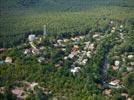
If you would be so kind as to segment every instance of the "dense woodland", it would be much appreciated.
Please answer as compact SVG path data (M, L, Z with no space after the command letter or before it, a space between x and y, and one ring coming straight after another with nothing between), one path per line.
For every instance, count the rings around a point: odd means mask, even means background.
M54 97L56 97L56 100L127 100L134 100L134 72L132 71L128 72L126 67L129 65L128 62L133 62L133 59L128 59L127 56L130 55L134 55L134 10L133 6L134 2L133 0L126 0L128 1L120 0L85 0L84 2L80 0L16 0L10 1L12 0L0 0L0 11L1 9L0 18L0 48L5 48L5 51L0 52L0 62L8 56L13 58L13 63L9 64L0 64L0 87L5 87L4 88L4 93L2 93L0 88L0 99L5 100L17 100L17 97L10 91L16 86L20 86L27 87L16 83L19 81L38 82L40 86L44 88L44 90L37 87L34 91L30 90L26 100L55 100ZM94 44L95 44L95 48L92 52L91 56L85 65L78 65L82 69L74 76L70 71L72 65L76 58L63 60L64 56L69 55L70 52L74 44L79 46L80 51L83 51L84 43L89 41ZM23 50L30 47L28 37L30 34L34 34L40 37L43 33L43 25L47 25L47 34L40 44L38 46L43 46L44 48L39 55L33 55L31 54L27 55L23 54ZM78 36L85 36L84 40L77 41L73 42L69 42L65 43L65 47L66 51L62 51L62 47L54 47L53 44L55 44L57 40L70 39ZM123 85L123 88L112 88L107 85L111 80L116 78L121 80L121 84ZM117 59L121 60L120 70L116 71L113 71L112 66ZM107 74L103 72L103 67L106 59L107 61L108 59L109 67L107 70ZM44 63L39 63L36 59L42 55L45 59ZM102 93L107 89L110 89L111 93L110 96L107 96ZM97 33L102 36L98 40L92 37ZM112 28L109 24L110 20L114 22ZM114 32L110 32L114 26L116 28ZM127 93L128 96L122 96L121 93ZM123 34L123 39L120 38L120 33L124 33ZM55 67L56 63L60 64L60 67ZM120 25L123 25L123 27L120 32ZM124 62L120 59L124 57L125 61ZM35 43L37 45L36 40Z

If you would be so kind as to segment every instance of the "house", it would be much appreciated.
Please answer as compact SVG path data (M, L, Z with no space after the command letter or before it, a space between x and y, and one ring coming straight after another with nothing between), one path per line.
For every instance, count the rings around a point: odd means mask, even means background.
M90 41L86 42L84 42L85 46L84 45L84 50L88 49L89 47Z
M43 46L42 46L38 49L43 50L46 48Z
M74 56L78 54L78 52L77 51L73 51L72 53L71 51L71 55L70 53L68 57L72 59Z
M87 57L90 58L91 58L91 51L87 51L89 52L86 52Z
M12 92L12 93L17 96L17 98L21 99L25 99L27 96L28 95L24 95L24 91L23 88L16 88L10 91Z
M36 38L34 34L28 36L28 40L31 42L35 40Z
M73 49L72 47L72 52L74 52L78 50L79 48L79 46L78 45L74 45Z
M91 44L90 44L88 48L89 50L93 50L95 48L95 44L93 43Z
M115 61L114 64L117 68L120 64L120 61Z
M112 27L111 33L114 33L116 28L114 27Z
M80 72L78 71L82 68L78 67L74 67L76 68L72 68L70 71L74 74L73 75L75 75L75 73Z
M25 55L31 53L31 50L29 49L25 49L24 52Z
M116 79L112 81L108 84L115 86L119 85L120 81L121 80Z
M34 82L30 84L31 91L32 89L34 91L35 86L38 86L39 84Z
M60 46L62 43L61 44L62 40L60 39L58 39L57 42Z
M75 55L72 53L68 55L69 56L67 57L72 59Z
M114 22L115 21L110 21L110 25L111 23L113 26Z
M69 41L69 39L65 39L63 40L65 43Z
M128 72L130 72L134 70L134 67L130 66L129 66L126 68Z
M36 55L40 53L38 49L33 48L32 51L32 53Z
M46 60L45 59L44 57L39 57L38 60L39 63L41 63Z
M0 93L3 94L5 93L5 88L4 87L0 87Z
M59 47L59 44L56 43L52 45L54 45L54 47Z
M85 37L86 36L79 36L79 37L82 41Z
M128 93L121 93L121 96L123 96L127 98L128 97Z
M134 62L130 62L130 65L133 66L134 66Z
M3 48L0 48L0 53L5 51L7 49Z
M107 89L103 91L103 94L107 96L113 96L111 95L112 91L111 89Z
M6 63L12 63L12 61L13 61L11 57L6 57L5 62Z
M115 71L119 69L119 68L120 67L116 66L113 65L112 67L114 71L115 69Z
M128 59L133 59L134 56L132 55L128 55Z
M127 98L127 100L133 100L131 98Z
M55 64L56 69L58 67L60 67L60 64Z
M88 60L89 59L85 59L81 61L80 64L82 65L86 65L86 64Z
M120 38L123 39L124 39L123 33L120 33Z
M112 26L112 30L115 30L117 28L113 27Z
M99 38L100 36L100 34L96 33L97 34L93 35L93 38Z
M120 28L123 28L123 25L120 25Z
M77 40L76 39L72 37L71 40L73 41Z
M66 49L64 48L60 49L63 51L66 51Z
M64 59L65 60L69 57L65 56Z

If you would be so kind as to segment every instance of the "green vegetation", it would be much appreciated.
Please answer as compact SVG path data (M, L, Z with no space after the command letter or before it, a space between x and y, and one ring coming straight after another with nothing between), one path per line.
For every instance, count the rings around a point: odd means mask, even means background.
M100 28L104 27L109 20L110 19L115 19L121 21L125 21L125 22L134 20L133 19L134 13L133 7L128 7L134 3L131 0L128 2L120 0L123 2L117 1L112 1L116 3L111 3L111 1L107 1L106 5L103 0L91 1L93 2L93 7L90 7L92 4L90 1L86 1L83 5L88 4L86 5L91 8L89 9L84 6L87 9L80 10L76 10L77 5L81 5L77 7L79 8L77 9L82 9L83 7L81 3L80 0L78 1L74 1L74 3L70 3L73 2L72 0L70 0L70 2L67 1L59 1L59 5L61 2L62 6L53 6L53 10L50 9L47 6L53 5L52 0L51 2L46 0L45 1L39 0L39 4L43 5L48 3L45 2L49 2L50 5L45 6L43 6L48 8L49 10L47 10L41 6L39 5L38 4L39 7L32 6L32 8L29 4L29 8L21 6L17 1L7 1L1 0L1 4L6 6L1 8L1 14L0 23L1 21L0 28L0 44L2 45L11 47L15 44L23 41L19 41L25 39L25 34L35 31L35 32L42 31L43 25L47 25L48 34L49 33L54 33L52 34L59 33L57 34L63 33L67 33L65 32L72 34L72 32L84 31L89 28L96 27L96 24L99 19L99 24ZM128 5L127 7L117 6L119 3L116 2L120 2L120 6L124 4ZM62 10L63 8L67 9L66 7L67 5L71 10L65 10L67 11ZM95 4L96 2L100 3L101 2L103 2L103 6L102 4ZM70 6L72 6L72 9L69 7ZM9 8L10 9L6 9L5 7ZM5 40L3 44L3 39ZM61 9L57 8L61 7ZM41 7L41 9L38 8Z
M6 50L0 51L0 99L5 100L16 100L17 96L13 92L13 90L20 87L28 96L24 99L29 100L52 100L56 97L56 100L126 100L128 97L133 99L134 91L134 74L132 69L134 62L133 58L134 56L134 36L133 32L134 26L134 0L128 0L127 1L121 0L84 0L86 1L78 0L11 0L0 0L0 12L0 48L6 48ZM23 81L29 82L36 82L40 84L33 89L25 84L24 85ZM30 43L28 39L29 34L33 34L37 35L36 39ZM41 35L43 32L43 25L47 25L47 34L45 38ZM110 81L117 80L117 85L111 85ZM74 72L70 71L77 67L79 69L78 71L73 73ZM69 57L72 52L74 57ZM28 53L24 52L29 49ZM112 20L114 24L110 24ZM9 61L6 62L7 57ZM84 65L83 62L87 62ZM117 66L116 66L115 62L117 62ZM18 81L23 83L22 85ZM108 90L108 93L104 92ZM35 50L35 53L32 51ZM82 37L83 39L79 38Z

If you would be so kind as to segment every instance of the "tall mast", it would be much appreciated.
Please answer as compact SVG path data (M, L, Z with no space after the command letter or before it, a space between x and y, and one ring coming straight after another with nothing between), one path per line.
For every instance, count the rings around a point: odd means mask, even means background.
M43 35L46 36L47 32L47 26L45 25L43 26L44 30Z

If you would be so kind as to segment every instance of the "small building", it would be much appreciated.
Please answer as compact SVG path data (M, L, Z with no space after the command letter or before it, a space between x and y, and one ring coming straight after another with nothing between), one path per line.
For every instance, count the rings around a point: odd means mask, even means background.
M42 46L38 49L43 50L46 48L43 46Z
M117 79L112 81L108 84L115 86L119 85L120 81L120 80Z
M127 97L127 100L131 100L133 99L129 97L128 99Z
M0 93L3 94L5 93L5 87L0 87Z
M86 64L88 60L89 59L84 59L79 63L82 65L86 65Z
M123 25L120 25L120 28L123 28Z
M67 55L66 57L65 55L64 60L68 59Z
M35 86L38 86L39 84L34 82L30 84L31 91L32 90L34 90Z
M73 68L70 70L73 74L74 75L78 72L80 72L78 71L82 68L78 67L74 67L76 68Z
M79 36L79 37L82 41L85 37L86 36Z
M114 33L116 29L115 27L112 27L111 33Z
M12 63L12 61L13 61L11 57L6 57L5 62L6 63Z
M114 65L117 67L120 65L120 61L115 61Z
M59 47L59 44L56 43L52 45L54 45L54 47Z
M7 49L4 48L0 48L0 52L3 52Z
M101 36L99 34L95 34L94 36L93 34L93 38L99 38Z
M60 46L61 45L63 40L59 39L58 38L57 42Z
M128 93L121 93L121 96L128 98Z
M120 33L120 38L123 39L124 39L123 33Z
M69 42L69 39L64 39L63 41L66 43L67 42Z
M134 62L130 62L130 65L133 66L134 66Z
M93 43L91 44L90 44L88 48L89 50L93 50L95 48L95 44Z
M132 55L128 55L128 59L133 59L134 56Z
M73 49L72 47L72 52L74 52L78 50L79 48L79 46L78 45L74 45Z
M57 68L60 67L60 64L55 64L56 69Z
M66 49L64 48L60 49L63 51L66 51Z
M91 58L91 51L88 51L86 54L88 58Z
M24 99L28 96L26 95L24 95L24 91L23 88L16 88L10 91L12 92L12 93L17 96L18 99Z
M75 56L72 52L71 54L69 54L68 58L72 58L71 59Z
M75 56L79 53L76 51L72 52L70 52L72 53L68 55L68 58L72 58L71 59L75 57L73 56Z
M115 70L115 71L119 69L119 67L117 66L112 66L113 70Z
M25 49L24 52L25 55L31 53L31 50L29 49Z
M39 63L41 63L46 60L45 59L44 57L39 57L38 60Z
M129 66L126 68L128 72L130 72L134 70L134 67L130 66Z
M34 34L28 36L28 40L31 42L35 40L36 38Z
M107 89L103 91L103 94L107 96L113 96L111 95L112 91L111 89Z
M34 49L33 47L32 52L32 53L36 55L40 53L38 49Z

